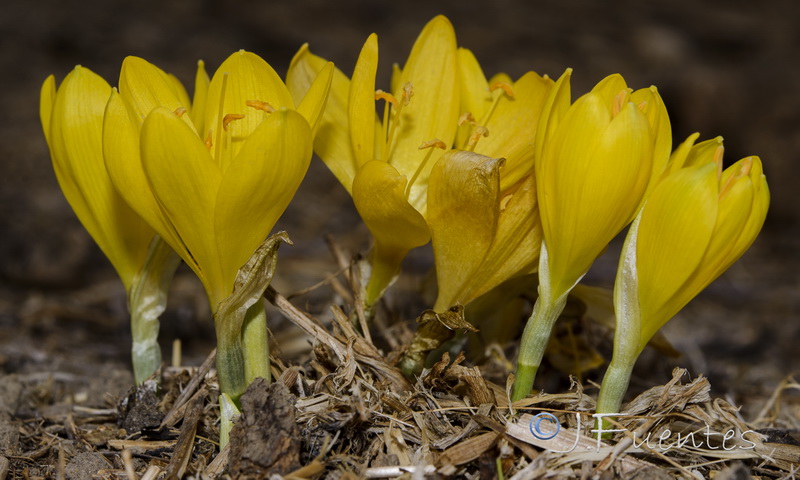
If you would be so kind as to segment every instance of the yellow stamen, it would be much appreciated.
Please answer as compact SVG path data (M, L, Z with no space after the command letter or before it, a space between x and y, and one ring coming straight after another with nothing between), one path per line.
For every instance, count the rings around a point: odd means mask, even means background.
M614 97L612 105L612 117L616 117L620 113L627 102L629 94L631 93L631 89L625 89L621 91Z
M516 97L512 86L505 82L494 82L489 88L490 91L493 92L498 89L502 89L506 96L512 99Z
M404 195L404 197L408 200L413 185L428 162L433 152L434 148L439 148L443 150L447 150L447 145L441 140L437 139L433 139L425 142L417 148L421 150L424 149L428 150L423 160L419 165L417 169L408 183Z
M183 115L187 113L187 109L183 107L177 107L179 108L175 109L173 113L178 117L181 118Z
M458 126L462 126L468 123L471 125L476 125L476 120L471 112L464 112L459 118L458 122Z
M411 98L413 95L413 87L412 83L408 82L403 85L403 93L402 97L403 105L408 105L410 102Z
M204 143L207 149L210 151L213 145L212 142L212 131L213 130L209 129L205 140Z
M245 118L245 115L241 114L226 114L223 118L222 124L223 126L224 131L228 131L229 124L233 122L233 121L238 120Z
M401 118L401 114L404 106L408 105L413 94L413 85L409 82L403 85L403 89L401 101L397 102L396 97L392 97L395 101L392 105L394 108L391 118L384 110L384 122L383 127L385 135L385 143L382 152L382 159L389 159L393 137ZM379 90L376 94L386 93ZM389 124L387 133L386 134L387 124Z
M476 126L470 136L468 143L468 148L472 151L480 138L483 137L488 136L488 129L486 128L501 99L505 96L511 99L515 99L515 94L511 85L505 82L495 82L488 88L494 95L492 104L480 122L480 126ZM500 92L498 94L494 94L495 90Z
M218 117L218 126L216 134L216 141L215 143L217 147L215 153L215 160L217 165L221 165L220 159L222 143L222 135L224 128L221 128L224 122L223 118ZM223 114L225 94L229 73L223 73L222 82L220 93L220 98L218 108L218 114L222 116Z
M257 100L248 100L245 102L247 106L269 113L273 113L276 109L268 103L263 101Z
M744 177L749 176L752 168L753 161L753 157L747 157L738 163L736 172L729 176L725 184L720 186L719 199L723 198L730 191L735 180Z
M375 101L383 100L392 105L396 107L398 106L398 102L396 98L392 94L379 89L375 93Z
M474 128L472 133L469 138L467 146L469 151L474 151L475 146L476 146L478 141L483 137L487 137L489 134L489 130L485 127L479 125Z

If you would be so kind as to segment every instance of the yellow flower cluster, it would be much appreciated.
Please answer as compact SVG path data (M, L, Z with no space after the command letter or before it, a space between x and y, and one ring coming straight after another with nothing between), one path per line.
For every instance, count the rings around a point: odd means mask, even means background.
M308 168L312 153L312 136L326 101L333 65L324 68L304 99L296 104L282 80L267 63L255 54L242 51L230 55L210 80L200 62L192 102L179 81L141 58L129 57L124 60L117 90L87 68L76 67L56 89L54 77L47 78L41 92L41 119L59 182L74 211L115 267L130 294L132 312L157 294L163 297L168 281L149 288L149 294L135 295L137 278L163 277L150 271L164 269L168 254L148 263L148 246L156 236L191 267L205 287L214 316L218 340L217 362L222 390L236 399L254 377L270 377L264 308L260 298L269 281L274 254L278 241L264 241L293 196ZM137 382L149 377L160 361L137 370ZM134 345L134 366L141 365ZM244 296L255 283L262 288ZM157 335L157 326L149 331L150 340ZM138 328L139 320L133 317L132 328Z
M159 304L142 315L152 326L163 308L163 292L175 265L170 248L191 267L204 284L214 314L219 346L218 365L222 390L235 400L252 378L269 375L264 308L260 299L273 273L276 247L285 236L267 238L304 176L314 150L347 190L374 240L359 297L369 313L398 275L409 250L432 242L439 293L432 310L440 312L469 303L515 279L538 273L538 298L523 334L512 398L520 399L530 392L553 324L563 310L567 297L611 240L632 222L621 258L615 291L617 327L613 360L600 394L599 411L618 409L633 364L647 341L679 310L745 252L762 228L770 197L758 157L748 157L723 170L721 138L696 144L696 133L671 154L673 139L667 110L655 87L632 90L619 74L604 78L588 93L572 101L569 69L556 81L531 71L515 80L502 73L487 78L471 51L459 47L450 21L439 15L424 27L403 66L395 66L388 89L376 88L379 54L377 35L368 36L350 77L303 46L290 64L285 84L259 56L242 51L229 56L210 80L200 62L192 102L179 81L142 59L131 57L124 60L117 90L86 68L76 67L57 88L51 76L42 87L41 118L59 183L79 218L113 264L129 292L132 313L142 304ZM140 382L159 365L151 362L141 367ZM414 359L407 370L418 371L421 365ZM146 336L151 345L154 333L151 327Z

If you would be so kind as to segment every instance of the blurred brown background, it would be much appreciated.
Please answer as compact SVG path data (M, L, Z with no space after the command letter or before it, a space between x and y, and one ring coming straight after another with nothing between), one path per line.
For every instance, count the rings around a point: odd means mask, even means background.
M294 52L306 41L315 53L330 59L349 75L363 40L373 31L379 33L383 85L393 62L403 62L418 31L434 14L445 13L454 23L460 44L473 50L488 74L503 70L515 77L531 69L557 78L567 66L574 68L573 91L577 97L606 75L621 72L633 88L657 84L670 111L676 143L697 130L703 139L724 135L727 164L751 153L762 157L774 200L764 232L751 251L667 328L667 335L685 355L680 361L695 373L707 373L716 389L765 394L783 377L800 368L800 222L798 151L800 147L800 6L797 0L731 0L709 1L678 0L593 2L588 0L464 2L409 1L405 2L298 0L288 2L199 0L140 0L135 2L39 0L7 0L0 14L0 262L0 373L54 369L68 365L83 341L97 341L110 345L98 358L124 365L127 360L124 295L109 265L83 231L58 189L38 119L39 87L48 73L62 79L76 63L90 68L114 84L125 55L142 56L191 85L197 59L204 59L210 72L230 53L241 48L259 53L283 76ZM285 266L279 268L278 285L299 290L335 270L321 237L327 233L362 248L367 245L366 231L354 216L349 197L317 159L296 200L282 221L297 245L281 251ZM202 301L193 302L183 289L197 289L189 275L179 275L165 329L171 337L202 337L204 346L214 341L210 321L202 317ZM590 276L600 283L611 283L615 259L602 261ZM412 258L414 272L425 270L425 253Z

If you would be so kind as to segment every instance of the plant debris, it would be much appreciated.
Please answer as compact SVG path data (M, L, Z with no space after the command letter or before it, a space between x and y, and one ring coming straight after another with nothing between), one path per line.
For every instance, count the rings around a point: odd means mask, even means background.
M241 398L242 414L232 432L230 446L219 453L218 385L213 366L214 352L198 367L169 367L160 372L160 387L152 380L124 395L121 402L105 399L106 407L89 408L73 404L36 416L25 416L26 405L43 395L54 396L24 377L7 376L2 379L3 408L0 412L0 438L5 450L0 458L0 480L11 478L193 479L264 478L277 475L286 478L593 478L790 478L797 473L800 450L792 392L800 388L792 377L781 384L753 421L744 421L738 409L724 399L712 397L708 378L690 378L685 370L676 368L670 381L639 394L613 422L615 431L600 437L595 433L594 400L576 379L567 393L533 395L510 406L508 396L510 371L506 362L491 361L484 366L469 366L463 353L453 357L446 352L412 384L408 382L390 361L399 357L397 350L386 354L362 333L339 307L332 307L329 324L306 314L271 287L265 295L288 319L314 339L303 364L288 366L273 358L273 385L257 379ZM491 379L506 379L502 385Z

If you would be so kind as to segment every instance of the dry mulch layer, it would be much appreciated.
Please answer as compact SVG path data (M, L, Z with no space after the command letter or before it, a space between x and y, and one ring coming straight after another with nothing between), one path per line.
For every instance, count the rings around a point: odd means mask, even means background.
M724 399L712 397L709 381L701 376L692 379L685 370L676 367L669 382L645 391L628 403L609 434L595 435L594 400L585 390L596 391L597 385L574 379L568 391L557 394L535 394L510 406L508 398L513 366L498 347L481 366L470 366L463 355L445 354L412 384L393 366L409 333L393 338L396 347L386 354L339 307L332 307L329 322L314 318L270 287L264 297L309 338L306 362L286 366L277 352L273 359L273 384L257 379L241 398L242 411L226 448L219 451L219 408L213 353L199 366L184 366L178 357L155 378L117 398L105 395L97 407L100 390L90 388L77 394L65 386L75 380L65 373L11 374L0 379L0 480L52 478L60 479L371 478L638 478L791 479L800 476L797 395L800 383L790 377L781 383L753 419L745 420L737 407ZM125 374L101 384L131 382Z

